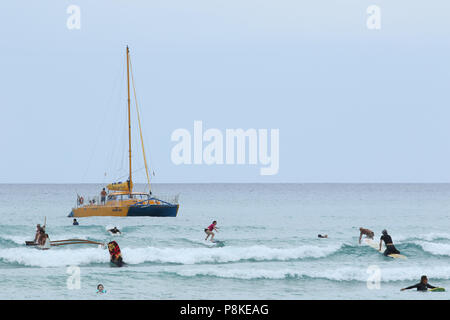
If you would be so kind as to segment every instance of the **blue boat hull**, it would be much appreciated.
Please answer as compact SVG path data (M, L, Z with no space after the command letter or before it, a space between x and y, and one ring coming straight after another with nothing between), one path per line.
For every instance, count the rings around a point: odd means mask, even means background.
M86 210L82 210L77 214L72 210L68 216L69 217L78 217L101 216L133 216L140 217L138 216L161 217L176 217L179 208L179 204L173 204L165 203L167 204L154 205L156 204L148 205L139 204L137 205L133 205L129 207L109 207L106 213L101 214L100 210L93 210L97 208L87 208ZM86 214L85 211L89 211L90 211ZM103 207L99 207L100 209Z
M179 205L140 205L138 206L131 206L128 211L127 216L142 216L163 217L176 217L178 211Z

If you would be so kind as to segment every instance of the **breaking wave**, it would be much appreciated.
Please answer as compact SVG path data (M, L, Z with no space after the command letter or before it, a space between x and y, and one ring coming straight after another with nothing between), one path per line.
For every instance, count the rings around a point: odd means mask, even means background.
M353 281L364 282L368 281L370 275L367 268L346 267L340 268L316 270L311 268L303 270L293 269L271 270L267 269L219 268L207 268L199 270L182 270L165 273L183 277L210 277L247 280L267 279L272 280L307 279L321 279L335 281ZM381 268L381 282L407 281L418 281L421 274L427 274L431 280L446 280L450 279L450 266L436 266L432 267Z
M308 245L291 248L272 248L264 246L208 248L159 248L155 247L137 248L123 248L122 252L125 261L129 264L154 263L181 264L222 263L244 261L285 261L312 258L320 258L325 257L338 251L342 247L338 245L323 247ZM4 262L28 266L49 267L53 267L71 265L84 265L94 263L105 263L109 261L109 256L108 251L100 248L72 249L64 249L60 248L44 251L33 248L9 248L0 250L0 259Z

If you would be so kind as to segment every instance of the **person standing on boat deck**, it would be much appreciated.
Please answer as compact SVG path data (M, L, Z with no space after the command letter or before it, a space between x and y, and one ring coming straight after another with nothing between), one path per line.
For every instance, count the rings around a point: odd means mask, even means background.
M391 254L400 254L400 251L397 250L394 245L391 237L388 233L387 230L383 230L382 233L382 235L380 239L379 251L381 251L382 246L382 242L384 241L386 246L386 249L383 254L386 256L390 255Z
M207 241L209 236L211 236L210 242L211 241L213 241L215 235L213 231L216 230L218 233L218 228L216 227L217 223L217 221L213 221L213 223L205 229L204 230L207 235L205 239L205 241Z
M101 203L104 204L105 204L107 193L104 187L103 190L101 192Z

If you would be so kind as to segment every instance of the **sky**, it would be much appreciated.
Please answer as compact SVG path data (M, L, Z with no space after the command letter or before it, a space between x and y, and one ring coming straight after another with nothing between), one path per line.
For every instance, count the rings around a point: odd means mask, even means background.
M445 0L414 1L318 0L167 0L161 1L77 0L15 1L0 2L0 151L0 183L106 183L126 178L126 81L124 77L125 46L130 46L132 63L147 155L155 183L222 182L291 182L295 183L326 182L450 182L450 22L448 18L450 2ZM261 164L217 165L172 163L171 152L176 144L170 137L180 127L193 133L194 121L202 121L204 129L215 128L225 133L227 129L279 129L279 171L272 175L260 175ZM133 125L133 162L137 182L145 182L137 132ZM381 10L380 29L368 29L366 8L376 4ZM67 29L67 9L71 4L80 7L80 29Z

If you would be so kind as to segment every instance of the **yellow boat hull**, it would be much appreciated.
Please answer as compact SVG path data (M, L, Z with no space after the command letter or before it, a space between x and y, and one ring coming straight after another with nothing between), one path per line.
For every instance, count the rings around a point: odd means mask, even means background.
M137 205L133 203L128 205L121 206L101 205L89 205L81 207L73 208L71 214L70 212L69 217L80 217L103 216L114 216L118 217L133 216L141 216L164 217L176 217L178 212L179 206L178 204L172 204L162 203L158 201L158 203L150 204L152 203L140 204Z
M102 216L127 216L128 211L130 207L122 207L102 206L95 205L93 206L88 206L76 208L72 209L73 217L79 217Z

